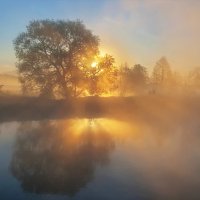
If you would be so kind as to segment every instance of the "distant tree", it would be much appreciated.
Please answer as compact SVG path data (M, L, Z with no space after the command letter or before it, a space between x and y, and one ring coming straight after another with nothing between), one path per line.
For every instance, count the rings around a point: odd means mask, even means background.
M126 95L128 88L128 84L127 86L128 80L128 74L130 73L130 69L127 63L122 64L119 68L119 95L122 96Z
M87 90L90 95L110 94L112 92L116 90L118 86L118 70L116 66L115 65L115 61L113 57L107 54L106 55L102 57L99 57L95 60L97 61L91 64L91 65L85 72L87 79Z
M134 90L138 92L145 90L147 85L148 80L148 76L146 67L139 65L141 64L138 64L134 65L134 66L132 70L132 78Z
M87 29L81 21L66 21L58 20L60 21L46 20L31 21L27 27L27 31L19 35L14 42L16 54L18 61L17 66L20 76L20 80L22 84L24 93L36 92L38 94L48 96L53 96L56 94L60 94L64 97L73 96L78 96L83 91L82 87L84 80L83 70L99 52L98 46L99 44L99 40L97 36L93 35L91 31Z
M166 58L164 57L162 57L156 64L153 70L152 78L152 82L155 88L156 87L167 87L171 84L172 78L172 72L169 64Z
M137 64L132 67L133 68L128 67L128 65L124 65L124 66L122 69L121 74L123 78L122 77L123 84L122 82L123 90L130 92L128 93L134 93L136 94L144 92L147 86L148 80L148 76L146 67L143 66L139 64Z
M193 69L189 72L188 81L190 89L200 90L200 67L197 67Z

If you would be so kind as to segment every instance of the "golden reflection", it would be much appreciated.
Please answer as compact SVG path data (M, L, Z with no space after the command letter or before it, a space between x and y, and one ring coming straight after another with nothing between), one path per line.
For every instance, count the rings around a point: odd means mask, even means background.
M132 133L133 138L136 135L137 129L132 127L126 123L108 119L101 118L99 119L85 119L65 120L34 123L28 122L22 123L18 131L11 163L11 172L21 183L23 190L27 192L35 193L64 194L71 196L75 195L79 190L93 180L94 175L97 165L105 165L109 163L110 155L115 147L115 143L126 138L129 133Z
M159 124L155 120L133 121L128 123L124 121L118 121L113 119L99 118L94 119L83 119L52 121L36 123L25 123L21 124L17 135L10 167L12 174L20 183L24 191L33 193L44 194L63 194L73 196L94 179L96 170L101 166L105 166L110 164L109 169L113 169L114 173L110 170L109 178L113 176L119 178L120 184L131 180L139 186L144 186L152 191L157 195L159 199L167 194L172 199L185 199L183 198L178 198L186 187L193 191L193 185L199 185L199 178L198 174L199 166L198 160L199 154L199 136L198 132L199 128L199 124L193 120L188 123L183 124L182 127L177 128L176 123L172 120L161 120ZM117 175L115 171L116 165L119 170Z
M89 129L94 133L104 130L105 131L114 138L116 137L114 136L120 136L121 138L130 137L135 137L137 136L139 132L139 128L136 124L132 123L133 124L128 123L128 122L111 119L103 118L93 118L89 119L85 118L86 119L79 119L71 120L63 121L63 126L66 127L64 126L68 127L69 121L70 121L71 126L70 130L76 135L79 134L83 134L85 129Z
M70 196L74 195L83 187L93 179L95 170L98 165L106 165L109 161L110 154L113 150L115 146L115 142L111 134L104 129L99 122L99 120L91 119L86 119L82 120L76 120L41 122L37 124L31 123L22 123L19 129L14 148L14 151L11 163L11 172L21 183L23 190L27 192L37 193L60 194L66 194Z

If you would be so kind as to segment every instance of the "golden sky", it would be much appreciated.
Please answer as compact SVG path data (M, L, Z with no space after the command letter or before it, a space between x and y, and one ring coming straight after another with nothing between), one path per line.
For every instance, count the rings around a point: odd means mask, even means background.
M200 1L196 0L105 0L80 0L74 1L68 0L64 1L60 0L52 0L46 1L32 0L28 2L24 0L14 2L10 0L2 0L0 3L1 12L0 16L2 20L0 24L2 28L0 31L0 72L15 70L15 59L13 46L12 42L19 33L24 31L26 26L30 20L37 19L81 19L93 33L100 36L101 42L101 48L103 52L111 54L115 57L118 64L127 62L131 65L139 63L151 69L157 60L162 56L166 56L173 68L181 70L189 69L200 65L200 58L199 54L200 50Z

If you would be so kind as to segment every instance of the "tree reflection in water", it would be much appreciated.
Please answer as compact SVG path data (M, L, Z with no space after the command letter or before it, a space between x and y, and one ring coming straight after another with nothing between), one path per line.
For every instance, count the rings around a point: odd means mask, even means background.
M114 142L110 134L104 130L97 121L94 128L92 125L94 120L90 121L83 127L78 129L78 126L75 121L67 121L42 122L35 124L30 122L23 123L19 128L14 148L14 152L11 163L11 173L19 180L24 191L33 193L60 194L66 194L70 196L74 195L83 187L87 185L94 177L95 168L99 165L105 165L109 160L109 155L114 148Z

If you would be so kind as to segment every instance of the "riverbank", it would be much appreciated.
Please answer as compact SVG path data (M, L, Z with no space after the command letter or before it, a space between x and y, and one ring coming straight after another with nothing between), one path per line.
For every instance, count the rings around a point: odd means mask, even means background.
M198 97L151 95L132 97L85 97L74 99L58 100L44 99L36 97L10 96L0 96L0 122L11 121L44 120L48 119L71 118L115 118L123 120L141 120L139 119L154 121L159 120L172 119L185 120L189 117L197 117L194 119L199 119L200 107L199 103L200 98Z

